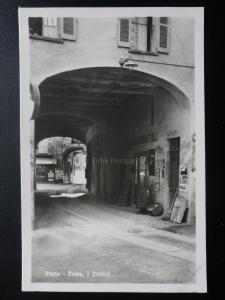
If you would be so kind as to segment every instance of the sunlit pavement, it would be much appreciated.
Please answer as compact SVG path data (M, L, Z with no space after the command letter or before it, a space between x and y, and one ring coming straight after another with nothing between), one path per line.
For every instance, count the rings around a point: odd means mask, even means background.
M126 283L190 283L195 281L195 267L194 263L195 245L194 236L188 236L174 233L161 229L171 226L170 222L161 220L161 218L135 214L135 207L126 208L100 201L90 195L86 194L70 198L60 192L62 197L51 197L51 191L45 192L44 188L36 194L36 229L33 233L32 254L32 281L37 282L71 282Z

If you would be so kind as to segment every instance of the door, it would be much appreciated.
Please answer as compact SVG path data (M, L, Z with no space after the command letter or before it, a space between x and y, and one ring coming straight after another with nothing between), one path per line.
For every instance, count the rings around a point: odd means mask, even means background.
M135 181L137 194L139 191L141 183L142 184L144 184L146 189L148 190L148 200L153 203L155 199L154 185L155 167L155 149L151 149L150 151L142 153L137 156L136 157L136 162Z
M179 169L180 149L180 137L175 138L169 139L169 206L170 208L177 194L179 185Z
M155 167L155 149L151 149L148 153L147 155L147 159L148 163L147 164L147 187L149 192L148 193L148 199L151 204L155 203Z
M141 182L145 181L147 176L147 162L146 155L144 154L138 154L140 155L136 156L136 166L135 179L135 183L138 184Z

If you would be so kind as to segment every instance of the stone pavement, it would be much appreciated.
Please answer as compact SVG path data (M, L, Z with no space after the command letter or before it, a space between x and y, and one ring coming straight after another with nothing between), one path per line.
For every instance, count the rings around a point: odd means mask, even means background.
M187 236L160 229L171 226L170 222L153 217L135 214L135 208L129 208L121 207L100 201L88 194L74 198L61 197L55 198L43 191L36 194L36 222L37 228L33 233L32 270L33 282L123 282L130 283L134 282L145 283L174 283L193 282L195 278L195 236ZM49 276L57 271L58 276Z
M157 229L161 229L170 232L190 237L194 242L195 238L195 225L182 224L178 224L162 219L162 216L156 217L151 217L148 215L141 215L142 224L153 227ZM42 184L37 184L38 192L43 193L44 195L48 194L49 195L54 195L52 194L58 195L66 193L73 194L83 192L88 192L82 188L84 187L80 185L68 184L64 184L40 183ZM97 198L92 195L89 195L88 198L91 199L91 203L97 205L95 206L101 205L103 210L103 206L109 210L115 211L117 215L126 215L126 218L134 220L140 216L133 216L136 214L137 210L135 205L129 206L119 206L118 204L112 203L104 202Z

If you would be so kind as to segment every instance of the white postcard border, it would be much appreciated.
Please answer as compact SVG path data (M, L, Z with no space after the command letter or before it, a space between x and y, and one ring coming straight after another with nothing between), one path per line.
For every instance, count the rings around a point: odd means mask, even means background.
M29 291L87 292L175 292L179 293L190 292L200 292L202 293L207 291L206 276L206 237L205 214L205 144L204 111L204 8L200 7L141 7L129 8L124 8L19 8L19 27L20 49L20 120L21 174L21 205L22 227L22 291ZM31 223L31 195L30 180L31 176L30 163L28 159L30 156L30 111L29 86L30 82L29 49L28 17L43 16L61 16L94 17L145 16L146 14L152 16L191 17L195 19L195 118L196 140L196 248L196 284L129 284L67 283L31 283L31 242L32 238Z

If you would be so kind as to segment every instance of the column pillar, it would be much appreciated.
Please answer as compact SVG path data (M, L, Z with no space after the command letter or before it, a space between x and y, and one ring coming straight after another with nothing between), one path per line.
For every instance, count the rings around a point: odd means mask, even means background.
M37 118L39 113L40 101L40 95L39 88L38 86L31 83L30 84L30 98L31 102L30 109L30 154L31 182L31 223L32 229L36 229L35 220L35 192L36 188L35 169L35 159L36 155L35 136L35 121Z

